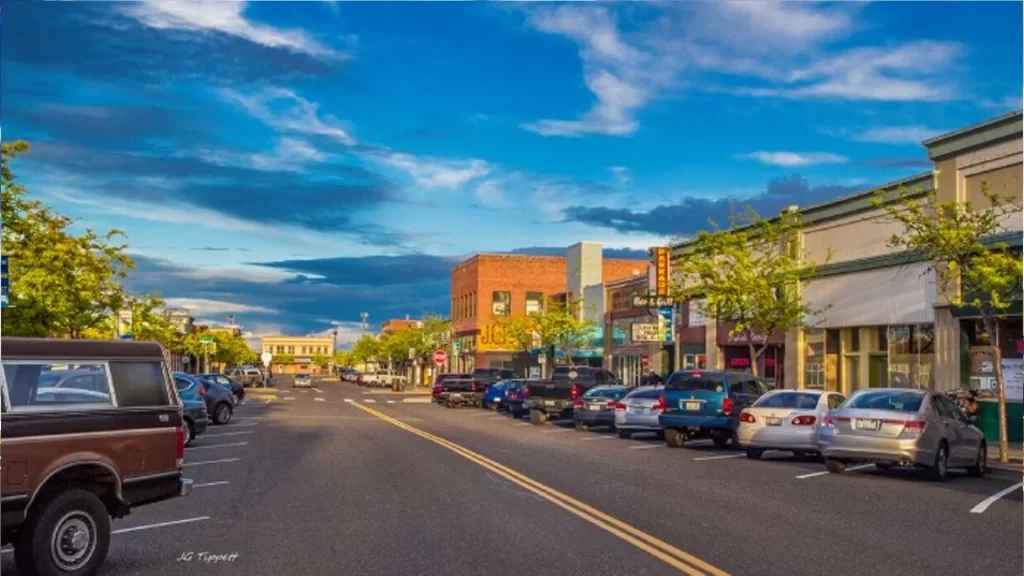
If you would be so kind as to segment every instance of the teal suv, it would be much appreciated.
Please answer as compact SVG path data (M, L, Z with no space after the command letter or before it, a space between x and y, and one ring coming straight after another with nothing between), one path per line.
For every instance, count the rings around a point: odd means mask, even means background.
M683 447L687 440L712 439L716 446L723 447L731 442L738 447L736 436L740 412L770 390L765 382L749 373L724 371L686 370L673 373L665 385L656 410L660 408L659 424L664 430L666 444L670 447Z

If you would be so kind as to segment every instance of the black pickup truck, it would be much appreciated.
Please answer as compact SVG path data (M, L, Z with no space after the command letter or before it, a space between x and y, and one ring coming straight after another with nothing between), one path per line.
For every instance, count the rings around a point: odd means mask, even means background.
M490 385L502 380L512 379L516 377L513 370L493 368L479 368L474 370L470 378L445 379L441 384L441 388L438 397L438 403L452 408L464 405L474 405L482 407L484 394L486 390Z
M535 425L544 425L549 419L572 418L573 412L573 403L591 388L596 386L621 384L618 378L607 369L583 366L556 366L550 380L532 382L527 385L528 403L531 423Z

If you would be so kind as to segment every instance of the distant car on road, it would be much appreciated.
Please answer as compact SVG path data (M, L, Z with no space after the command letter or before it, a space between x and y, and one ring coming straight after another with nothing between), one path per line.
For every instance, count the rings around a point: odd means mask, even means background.
M364 373L360 384L372 387L390 388L394 384L405 380L405 376L395 371L384 369Z
M235 367L227 373L228 377L249 387L265 386L266 379L263 372L259 369L254 367Z
M306 373L299 373L294 375L293 382L293 387L312 387L312 379L310 374Z
M949 467L964 468L973 476L983 476L987 471L987 445L983 434L946 394L911 388L890 388L886 389L865 389L856 392L837 409L827 412L820 433L819 446L829 472L838 473L844 472L848 463L860 461L874 463L878 469L887 469L896 466L913 466L928 469L935 480L946 480Z
M621 381L610 371L602 368L583 366L556 366L549 381L531 381L528 385L528 407L532 424L541 425L552 419L573 417L574 403L590 389L597 386L622 385Z
M797 457L818 452L819 431L826 413L831 409L838 408L846 398L840 394L818 390L774 390L762 396L749 407L741 412L737 436L740 445L746 449L747 457L758 460L766 450L779 450L793 452Z
M357 377L361 374L357 370L346 370L341 373L341 380L348 382L356 382Z

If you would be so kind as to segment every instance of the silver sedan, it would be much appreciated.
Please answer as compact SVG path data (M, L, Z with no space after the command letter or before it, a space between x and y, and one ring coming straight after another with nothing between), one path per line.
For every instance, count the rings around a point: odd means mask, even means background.
M799 456L818 452L819 429L828 410L839 407L846 398L837 393L818 390L775 390L764 395L741 413L737 434L738 443L746 449L747 457L758 460L766 450L790 451Z
M644 386L634 390L620 400L615 407L615 425L620 438L628 439L636 432L656 432L661 439L665 435L659 423L658 418L660 413L657 409L658 400L662 393L663 386Z
M820 449L829 472L842 473L850 462L870 462L882 470L896 466L914 466L928 469L936 480L945 480L950 467L966 468L971 475L980 476L987 472L987 446L982 432L972 424L955 403L943 394L907 388L861 390L854 394L838 409L828 413L819 437Z

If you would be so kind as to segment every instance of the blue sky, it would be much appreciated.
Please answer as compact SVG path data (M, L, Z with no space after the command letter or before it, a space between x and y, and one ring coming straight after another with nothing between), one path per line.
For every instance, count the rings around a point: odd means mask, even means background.
M580 240L597 240L624 256L728 218L730 201L746 202L766 215L789 205L809 205L930 169L920 140L1022 107L1021 3L508 3L21 3L3 7L1 118L6 139L28 139L34 148L16 166L30 191L91 227L125 229L140 267L129 288L160 292L171 304L191 306L199 319L216 321L231 313L252 333L312 333L340 326L342 339L352 339L361 310L372 322L430 311L447 312L449 270L461 258L477 251L555 251Z

